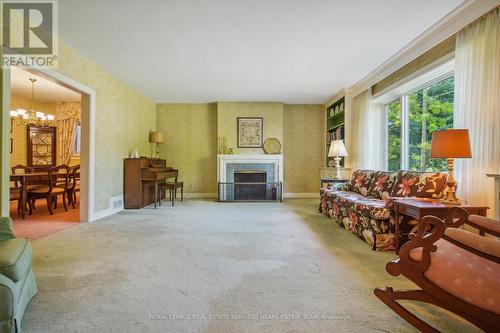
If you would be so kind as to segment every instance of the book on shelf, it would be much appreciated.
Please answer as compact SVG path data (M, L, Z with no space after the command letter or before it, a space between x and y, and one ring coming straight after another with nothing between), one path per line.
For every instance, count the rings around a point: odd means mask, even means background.
M336 130L328 131L327 133L327 137L326 137L328 145L330 142L331 144L331 141L344 139L345 135L344 136L345 129L344 131L344 126L340 126L335 129Z

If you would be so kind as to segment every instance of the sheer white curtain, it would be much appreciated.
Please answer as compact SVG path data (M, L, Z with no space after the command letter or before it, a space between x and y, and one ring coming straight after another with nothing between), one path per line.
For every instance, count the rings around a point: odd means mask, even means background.
M492 179L486 177L485 173L500 173L500 28L499 7L492 11L457 33L455 57L455 99L454 128L469 128L472 153L472 159L458 159L456 162L458 189L461 199L466 199L469 203L493 206L493 186Z
M376 104L372 102L371 94L371 90L370 88L353 99L353 130L355 134L353 136L354 142L353 147L354 149L353 156L356 162L355 165L356 169L368 169L381 170L385 169L386 160L385 143L384 106L380 104Z

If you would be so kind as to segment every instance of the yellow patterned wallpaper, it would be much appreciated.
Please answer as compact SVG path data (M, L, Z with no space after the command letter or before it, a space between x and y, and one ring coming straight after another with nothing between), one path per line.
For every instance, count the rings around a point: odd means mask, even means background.
M219 103L206 104L157 104L157 128L164 134L165 142L160 145L160 157L166 158L168 165L180 170L180 179L185 181L186 192L197 193L216 193L217 153L217 134L225 133L228 137L228 146L236 147L236 116L264 116L264 138L274 135L279 138L283 145L286 192L305 193L317 193L319 188L319 168L323 165L324 105L288 105L280 103ZM235 153L263 153L262 149L240 149Z
M54 126L59 129L56 132L56 145L57 157L56 164L62 164L61 149L61 135L57 121L71 117L80 119L80 115L81 107L80 103L70 103L66 102L52 103L44 103L38 102L34 103L30 100L19 96L11 96L11 109L23 108L24 109L34 108L47 114L53 114L57 117ZM19 164L26 165L27 163L27 138L26 127L20 119L15 119L12 124L13 125L12 130L11 137L13 140L13 152L11 155L10 166ZM79 163L79 157L76 156L71 159L70 165L74 165Z
M163 133L165 141L160 147L160 157L165 158L168 165L179 170L179 179L184 181L185 191L193 193L216 193L217 137L217 103L208 104L157 104L157 129Z
M324 147L325 109L323 105L290 105L284 104L284 173L285 191L295 193L318 193L319 189L319 179L320 174L319 169L323 166L324 158Z
M227 146L234 149L237 154L264 154L263 148L237 148L237 117L263 117L263 142L267 138L278 138L283 145L283 103L275 102L218 102L217 118L218 136L223 136L227 137Z
M142 95L78 53L60 40L59 45L59 66L57 70L64 75L89 87L96 91L95 140L95 196L94 200L96 212L110 208L110 198L123 193L123 158L127 156L130 150L137 148L141 154L149 154L148 132L156 128L156 104L148 98Z

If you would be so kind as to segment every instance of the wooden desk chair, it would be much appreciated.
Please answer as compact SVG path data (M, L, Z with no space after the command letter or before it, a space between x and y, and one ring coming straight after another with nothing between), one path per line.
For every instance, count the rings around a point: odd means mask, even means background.
M183 182L181 181L182 182L177 181L177 177L174 182L167 182L158 184L158 202L161 207L161 198L162 198L161 194L164 193L166 194L166 190L169 190L169 200L171 201L171 205L174 206L175 199L177 198L177 189L181 188L181 201L183 201Z
M80 192L80 165L77 165L70 167L70 179L67 197L68 201L68 203L73 207L71 208L76 208L76 200L77 202L76 192Z
M468 224L496 237L500 236L500 222L476 215L468 215L467 211L461 208L452 208L444 221L434 216L425 216L419 224L418 232L400 248L399 258L386 264L386 271L393 276L403 275L421 288L414 290L394 290L389 286L384 289L376 288L374 294L396 313L420 331L425 332L439 332L402 305L399 300L412 300L428 303L445 309L465 319L486 332L497 332L500 325L500 310L498 306L500 298L500 240L486 237L458 228L464 224Z
M50 214L53 215L53 207L57 209L57 197L61 194L64 208L67 211L66 197L68 192L69 184L69 167L66 165L58 165L60 166L55 166L48 169L48 185L33 189L28 192L29 214L32 215L32 202L37 199L44 198L47 200L47 206Z

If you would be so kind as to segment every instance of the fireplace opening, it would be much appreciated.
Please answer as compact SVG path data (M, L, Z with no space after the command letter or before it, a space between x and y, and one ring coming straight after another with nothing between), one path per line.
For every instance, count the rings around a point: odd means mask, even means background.
M240 171L234 171L234 200L267 200L267 188L266 184L267 180L267 172L259 170L244 170Z

